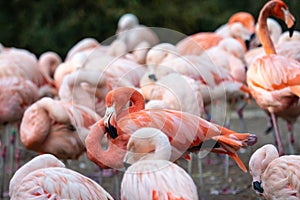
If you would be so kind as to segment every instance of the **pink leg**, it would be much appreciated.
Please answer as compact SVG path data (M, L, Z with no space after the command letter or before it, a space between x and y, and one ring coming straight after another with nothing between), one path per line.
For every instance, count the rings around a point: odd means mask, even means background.
M277 145L279 153L280 156L284 155L283 146L282 147L282 142L280 134L277 123L277 119L274 113L273 112L269 113L271 114L272 121L275 135L275 141Z
M294 145L294 140L293 127L293 123L287 122L287 128L290 136L289 141L290 154L293 154L291 155L295 154Z

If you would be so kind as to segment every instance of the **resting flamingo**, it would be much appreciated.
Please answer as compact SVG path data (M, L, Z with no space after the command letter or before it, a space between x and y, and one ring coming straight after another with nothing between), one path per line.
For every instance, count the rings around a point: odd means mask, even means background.
M189 174L183 169L177 165L169 161L171 154L171 146L167 136L159 130L154 128L141 128L134 132L130 138L127 145L127 151L124 158L124 162L126 166L130 165L124 174L121 185L121 200L142 199L192 199L194 200L198 199L197 188Z
M16 172L10 181L9 188L9 194L10 198L15 200L30 199L89 199L110 200L114 199L102 187L91 179L73 170L65 168L64 164L54 156L50 154L44 154L35 157L20 168Z
M274 145L270 144L266 144L260 148L255 151L252 155L249 162L249 169L251 174L253 178L252 184L254 189L256 193L268 200L274 199L283 200L296 200L300 198L300 184L299 186L300 178L299 180L300 174L299 168L300 162L300 156L296 155L288 155L279 157L278 151Z
M20 125L20 133L21 141L27 149L40 153L50 153L61 159L76 159L85 152L84 141L89 131L89 127L101 118L92 110L86 107L56 100L51 99L53 98L44 97L30 106L25 112Z
M265 51L266 55L260 58L256 59L250 68L247 73L247 80L248 86L253 97L261 108L266 111L271 115L272 123L274 127L276 142L278 146L279 153L281 156L284 152L280 136L281 137L278 129L276 116L289 116L288 112L294 109L300 97L300 83L299 79L300 73L300 64L296 61L283 56L277 55L267 27L267 17L273 15L285 21L288 27L289 28L293 28L295 19L288 9L288 8L284 2L279 0L274 0L267 2L261 11L258 19L259 29L258 33ZM296 117L300 114L300 113L296 113Z
M245 52L248 48L245 42L251 39L251 36L254 32L254 25L255 21L253 16L249 13L245 12L238 12L231 16L227 24L221 27L214 32L202 32L193 34L182 40L177 43L176 45L181 55L187 55L192 54L199 55L203 53L203 51L208 49L219 44L219 42L225 38L230 37L238 40L242 45Z
M93 126L85 141L88 155L90 159L98 165L102 167L123 168L122 161L125 153L124 151L131 134L136 130L142 127L150 127L157 128L164 132L169 138L173 149L171 161L175 160L182 156L185 151L197 151L203 148L209 148L213 152L227 154L236 161L238 165L243 171L247 171L243 163L237 155L238 150L249 145L253 145L256 141L256 136L248 133L240 134L215 124L209 122L195 115L178 111L162 109L154 109L144 110L144 99L143 95L133 88L125 87L121 87L109 92L106 97L106 112L104 118L102 119ZM108 133L108 138L109 142L107 150L103 150L99 143L102 139L105 133Z

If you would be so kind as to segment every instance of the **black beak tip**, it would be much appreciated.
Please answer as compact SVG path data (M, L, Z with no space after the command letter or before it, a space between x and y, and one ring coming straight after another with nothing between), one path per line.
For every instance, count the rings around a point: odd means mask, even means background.
M294 30L296 25L296 20L293 25L293 26L288 29L289 33L289 37L292 37L293 35Z
M262 187L261 188L261 183L257 181L254 181L253 184L253 188L260 193L263 193L264 191Z
M157 81L157 79L155 75L156 74L151 74L147 77L150 79L154 81Z
M127 169L132 165L130 163L124 162L123 163L123 164L126 170Z

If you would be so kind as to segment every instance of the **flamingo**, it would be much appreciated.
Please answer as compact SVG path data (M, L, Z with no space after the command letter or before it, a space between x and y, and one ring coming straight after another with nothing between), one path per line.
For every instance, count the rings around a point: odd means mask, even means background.
M91 70L79 69L65 76L59 90L59 96L61 100L66 101L71 103L85 106L91 109L96 111L100 116L103 116L105 112L105 102L104 104L105 97L109 90L106 86L107 80L100 71Z
M299 80L300 68L299 62L280 55L277 55L267 27L267 19L271 14L278 18L284 20L288 27L291 28L291 34L295 19L288 9L288 8L284 2L279 0L273 0L268 2L267 2L260 12L258 20L259 28L258 32L266 55L260 58L256 59L250 68L247 72L247 80L248 86L253 97L261 108L270 114L274 128L276 141L280 156L284 153L279 131L278 129L276 115L282 115L280 116L289 115L287 110L293 110L298 102L300 94L299 86L300 84ZM300 113L296 113L298 117Z
M238 40L242 45L245 52L247 48L245 41L250 40L251 36L254 32L254 25L255 21L253 16L249 13L245 12L238 12L231 16L227 24L221 27L214 32L204 32L196 33L185 38L177 43L176 45L181 55L187 55L191 54L200 55L204 52L203 51L208 49L219 44L224 38L230 37Z
M254 189L256 193L268 200L274 199L291 200L295 200L300 198L300 188L299 181L300 174L299 170L300 160L300 156L296 155L288 155L279 157L278 151L274 145L270 144L266 144L255 151L250 158L249 163L249 169L251 174L253 178L252 184Z
M10 198L15 200L28 199L90 199L109 200L113 200L110 194L106 191L98 184L89 178L73 170L65 168L64 164L54 156L50 154L44 154L35 157L20 168L16 172L10 181L9 186L9 194Z
M93 111L86 107L52 99L48 97L44 97L33 104L26 110L22 119L20 127L20 133L21 141L27 149L40 153L50 153L61 159L76 159L85 152L84 141L88 133L89 126L90 126L96 122L101 118Z
M154 83L153 88L150 95L149 100L145 106L147 108L157 108L158 105L161 108L169 109L178 110L201 116L204 114L204 108L203 99L201 93L200 88L196 81L186 76L175 73L171 73L161 78L161 79ZM140 89L143 91L143 88Z
M139 129L133 133L128 142L127 147L127 151L124 158L124 162L126 165L130 165L127 169L123 177L121 185L121 200L140 199L198 199L197 188L189 174L179 166L169 161L171 154L171 146L168 138L164 133L157 129L148 127Z
M106 97L106 112L104 117L93 126L85 141L89 159L102 167L123 168L124 151L131 134L136 130L142 127L150 127L157 128L164 132L169 138L173 149L171 161L178 159L185 151L197 151L203 148L211 149L212 152L227 154L237 162L238 166L244 171L248 171L236 153L240 148L252 145L256 142L256 136L248 133L240 134L215 124L209 122L195 115L178 111L162 109L153 109L145 110L144 107L145 104L143 95L133 88L125 87L120 87L109 92ZM102 139L105 133L108 133L108 138L109 142L107 150L103 150L99 143Z

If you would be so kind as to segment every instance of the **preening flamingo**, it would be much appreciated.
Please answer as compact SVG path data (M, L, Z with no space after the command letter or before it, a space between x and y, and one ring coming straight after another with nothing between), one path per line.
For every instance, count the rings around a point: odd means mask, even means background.
M114 199L102 187L91 179L75 171L65 168L65 166L62 162L52 155L48 154L44 154L36 157L31 160L24 165L15 173L10 182L9 189L9 195L12 200L33 199L89 199L110 200Z
M26 148L41 153L50 153L61 159L76 159L85 152L84 141L89 131L89 127L101 118L92 110L86 107L70 103L71 102L64 102L45 97L31 105L25 112L20 125L20 136L22 142Z
M260 58L256 59L250 67L247 73L247 82L251 93L259 106L266 111L270 113L278 147L279 153L281 156L284 152L277 124L276 115L280 113L280 115L288 115L287 110L291 110L297 104L300 94L300 88L299 90L300 83L299 79L300 73L300 64L296 61L283 56L277 55L267 27L267 18L271 15L283 20L292 31L294 25L295 19L284 2L279 0L274 0L267 2L261 11L258 19L259 29L258 33L265 51L266 55Z
M171 146L167 136L159 130L154 128L141 128L134 132L130 138L127 145L127 151L124 158L124 163L131 166L126 171L123 177L121 187L121 200L142 199L191 199L195 200L198 199L197 188L189 174L183 169L177 165L169 161L171 154Z
M300 161L300 156L296 155L292 155L282 156L280 158L276 147L270 144L266 144L260 148L255 151L252 155L249 162L249 169L251 174L253 178L253 187L256 192L263 197L268 200L274 199L283 200L296 200L300 198L300 173L299 169Z
M209 122L195 115L178 111L162 109L153 109L145 110L144 107L145 104L143 95L133 88L125 87L121 87L109 92L106 97L106 112L104 118L102 119L93 126L85 141L88 155L89 158L98 165L102 167L123 168L122 162L125 152L126 146L131 134L138 129L144 127L150 127L157 128L164 132L169 138L173 149L171 161L176 160L187 151L197 151L201 149L209 149L213 152L227 154L235 160L238 165L243 171L247 171L244 165L237 155L237 151L243 147L253 145L256 141L256 136L248 133L241 134ZM105 150L99 145L105 133L108 133L108 149Z

